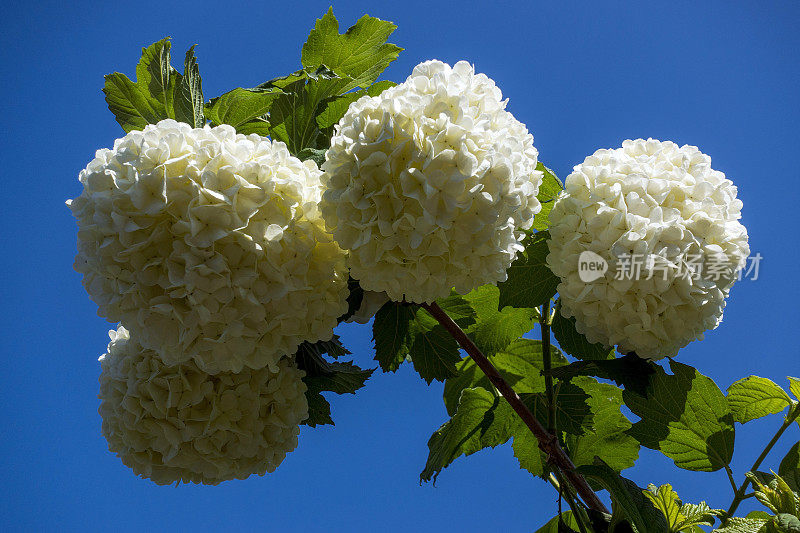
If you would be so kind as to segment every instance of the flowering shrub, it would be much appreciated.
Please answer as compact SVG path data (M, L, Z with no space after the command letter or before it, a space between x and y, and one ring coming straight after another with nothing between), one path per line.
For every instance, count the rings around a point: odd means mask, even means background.
M494 82L462 60L453 67L439 61L429 61L419 64L405 82L374 97L366 95L353 103L336 127L323 167L326 190L323 196L322 211L327 224L342 247L350 251L349 264L353 276L369 291L384 291L395 301L429 302L448 295L452 287L462 294L480 285L505 280L505 272L520 249L524 230L531 227L534 215L542 209L536 197L542 176L536 169L538 153L525 126L504 109L506 104Z
M118 139L111 150L102 149L79 176L85 191L69 205L79 226L75 269L84 275L83 284L99 308L99 314L136 332L145 347L156 351L166 364L194 360L202 370L213 373L268 366L275 369L281 356L292 355L302 341L330 340L338 317L346 311L347 282L344 253L324 230L317 206L321 193L320 172L312 161L302 162L290 154L282 142L272 142L257 135L240 135L230 126L195 128L167 119Z
M279 360L274 369L246 369L239 373L206 374L192 361L172 366L165 365L157 354L145 348L122 327L112 331L107 353L100 357L102 372L100 378L100 413L103 419L102 430L111 451L138 475L160 484L187 482L210 484L272 472L298 444L299 424L308 417L308 405L304 394L306 387L301 378L305 375L286 358Z
M639 139L625 141L620 149L595 151L565 179L565 193L556 201L550 215L549 267L561 280L558 288L564 316L575 316L577 330L591 342L618 347L622 353L635 351L638 356L654 359L676 355L679 349L695 339L702 339L704 330L716 328L721 321L726 298L749 254L747 230L739 221L742 203L737 197L737 189L722 173L711 168L711 159L693 146L680 147L674 143ZM586 251L594 252L609 264L609 274L587 284L579 275L579 255ZM619 265L628 262L629 273L615 277L614 272L625 271Z
M703 525L724 533L797 533L800 529L800 443L794 444L770 475L761 466L778 441L800 418L800 380L790 377L788 389L757 375L738 380L725 391L694 367L672 359L684 345L720 324L726 299L750 250L736 189L697 148L652 140L626 141L620 149L595 151L567 178L565 187L539 159L530 134L508 111L496 84L466 63L423 62L401 85L376 79L402 49L386 42L395 25L366 15L343 35L331 10L317 22L301 52L302 69L248 89L238 88L206 101L193 48L187 53L182 74L171 67L169 39L144 48L135 83L119 72L106 77L107 104L128 134L97 156L79 176L85 191L70 204L79 226L77 268L102 317L122 321L101 361L100 412L109 449L136 473L157 483L192 482L212 484L274 470L296 445L300 426L332 425L331 406L323 393L355 393L373 373L342 359L349 353L332 330L338 322L371 323L376 363L388 373L409 362L425 382L441 381L447 419L428 439L429 455L419 479L431 481L458 458L509 442L521 467L555 487L559 512L537 533L697 533ZM658 450L679 468L703 472L726 470L734 495L726 510L682 502L669 484L640 486L621 475L639 459L640 447ZM738 424L781 413L782 422L740 483L731 468ZM769 510L736 517L739 505L752 495ZM585 276L581 256L587 252L607 269ZM608 490L613 515L595 491Z

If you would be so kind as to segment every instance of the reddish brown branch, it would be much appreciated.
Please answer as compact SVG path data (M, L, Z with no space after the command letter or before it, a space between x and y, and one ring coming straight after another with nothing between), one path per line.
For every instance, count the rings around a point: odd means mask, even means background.
M582 476L575 470L575 466L560 446L557 439L545 429L488 359L440 306L434 302L430 304L421 304L423 308L431 314L451 335L475 362L520 417L539 442L539 447L549 458L550 463L560 470L564 476L574 487L587 506L598 511L608 513L607 509Z

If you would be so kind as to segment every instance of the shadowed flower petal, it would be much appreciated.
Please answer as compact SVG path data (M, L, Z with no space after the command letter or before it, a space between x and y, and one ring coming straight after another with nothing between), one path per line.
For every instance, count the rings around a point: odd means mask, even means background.
M138 475L163 485L179 482L213 484L232 479L244 479L254 474L263 475L276 469L287 454L296 448L300 422L307 418L308 412L303 375L287 357L278 361L275 371L265 368L256 370L246 369L239 373L206 374L192 362L168 366L153 352L144 348L122 326L112 332L108 352L101 357L100 391L102 430L111 451Z

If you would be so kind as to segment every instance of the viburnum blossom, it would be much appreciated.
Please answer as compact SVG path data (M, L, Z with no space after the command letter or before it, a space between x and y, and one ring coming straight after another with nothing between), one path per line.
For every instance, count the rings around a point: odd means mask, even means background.
M429 302L448 295L453 287L462 294L480 285L506 280L506 271L521 247L522 230L530 227L541 206L536 197L543 175L536 169L538 153L525 126L505 110L506 102L493 81L463 60L452 67L439 61L427 61L417 66L405 82L374 97L365 96L354 102L336 127L323 167L326 188L321 207L328 227L342 247L348 250L351 273L367 291L386 292L393 301Z
M302 371L295 367L289 358L282 358L275 368L246 369L239 373L206 374L192 361L168 367L153 351L143 348L121 325L117 331L111 331L108 352L101 357L100 390L102 429L110 450L138 475L160 484L187 482L210 484L272 472L298 444L299 423L309 416Z
M721 323L726 298L749 254L748 233L740 222L742 202L737 197L737 188L722 173L711 168L711 159L695 147L650 139L626 140L619 149L597 151L574 169L565 182L565 189L551 211L548 265L561 281L558 287L564 316L576 318L576 329L590 341L618 347L621 353L634 352L641 357L655 359L676 355L679 349ZM608 270L599 280L583 281L579 272L579 256L586 251L595 253L608 263Z
M117 139L112 150L102 149L80 175L84 193L69 203L78 224L78 251L74 268L83 275L84 287L99 307L98 314L136 332L145 347L157 351L168 365L194 359L202 370L212 373L277 365L282 356L293 353L301 342L330 339L338 318L347 310L347 276L344 253L325 230L318 206L322 190L319 170L312 161L302 162L290 154L284 144L255 135L238 135L231 126L196 128L169 119Z

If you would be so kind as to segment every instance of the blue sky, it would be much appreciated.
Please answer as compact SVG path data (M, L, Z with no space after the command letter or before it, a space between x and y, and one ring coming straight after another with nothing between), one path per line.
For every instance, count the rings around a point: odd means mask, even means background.
M131 75L142 46L171 34L178 59L195 42L207 98L238 86L250 86L298 68L300 46L327 2L201 2L183 3L4 2L0 31L0 88L4 110L0 138L3 184L7 199L0 214L3 226L2 347L6 364L0 383L0 530L118 530L167 529L301 531L531 531L555 513L555 497L549 486L519 469L508 445L458 460L440 475L437 486L417 484L431 434L445 419L440 383L428 387L406 367L395 374L376 375L358 395L334 398L335 427L302 430L299 446L272 475L210 487L159 487L137 478L106 449L97 412L97 357L103 352L111 325L99 318L72 268L76 228L63 201L80 193L77 175L98 148L110 146L122 132L103 102L102 76L117 69ZM785 374L800 375L796 309L800 296L797 218L800 178L798 162L800 11L799 2L462 2L394 1L334 5L343 30L365 12L400 25L391 40L406 49L384 76L400 82L418 62L434 57L451 63L464 58L494 79L510 100L509 109L532 130L542 160L562 177L594 149L619 146L623 139L649 136L699 146L738 186L752 249L764 255L759 279L737 284L720 328L682 351L678 359L695 366L725 387L739 377L755 373L785 384ZM727 507L732 495L724 475L679 471L661 455L643 449L638 465L625 473L640 484L672 482L686 502L707 498L712 506ZM738 428L734 467L740 477L779 422L772 418ZM361 365L371 365L370 328L347 326L339 331ZM767 464L773 467L799 435L794 427Z

